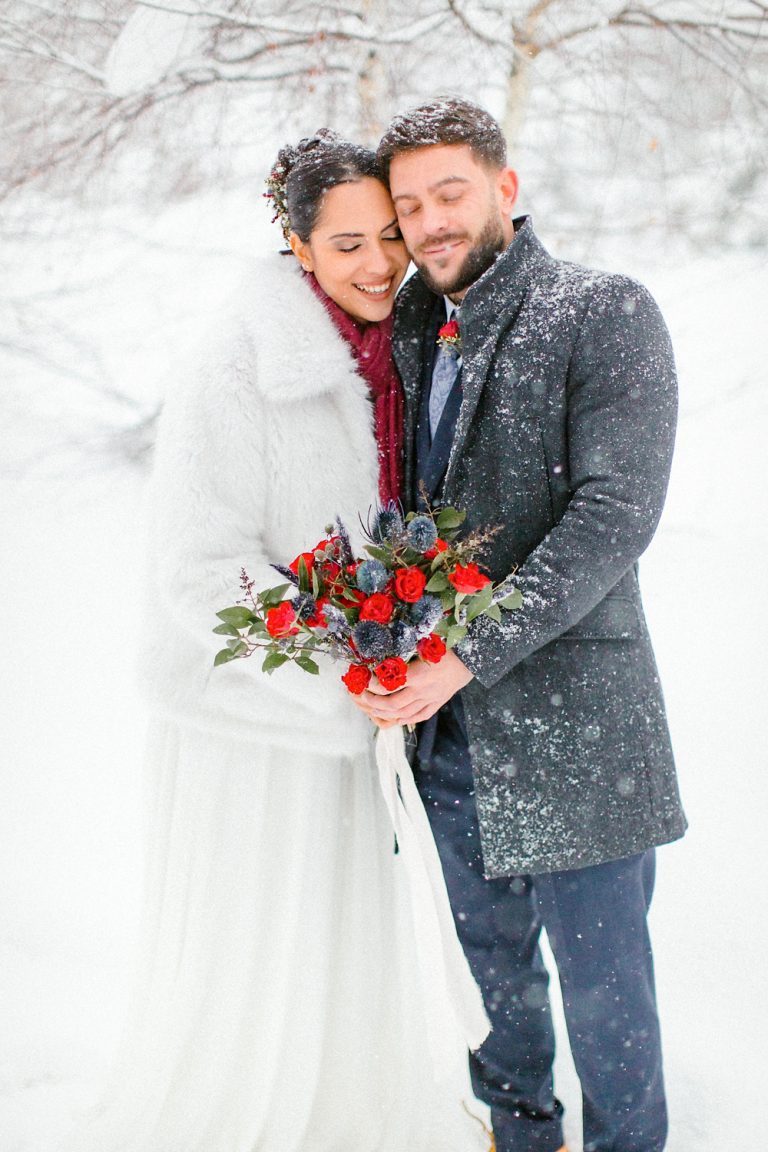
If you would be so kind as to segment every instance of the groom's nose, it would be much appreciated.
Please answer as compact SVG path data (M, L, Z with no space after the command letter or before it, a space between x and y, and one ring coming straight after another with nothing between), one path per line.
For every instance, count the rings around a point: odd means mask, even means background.
M422 241L429 237L440 238L448 231L450 222L450 210L448 206L437 203L425 203L422 207L419 220L419 224L422 231Z

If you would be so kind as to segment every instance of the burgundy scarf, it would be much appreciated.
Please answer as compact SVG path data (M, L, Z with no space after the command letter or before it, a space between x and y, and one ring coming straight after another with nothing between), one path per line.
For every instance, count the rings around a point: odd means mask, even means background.
M306 277L315 294L323 303L340 334L350 346L361 374L368 385L373 403L375 437L378 449L379 477L379 497L383 506L390 500L400 501L402 496L404 428L403 397L402 386L392 358L392 342L393 314L383 321L366 324L357 321L332 300L324 291L312 273L306 273Z

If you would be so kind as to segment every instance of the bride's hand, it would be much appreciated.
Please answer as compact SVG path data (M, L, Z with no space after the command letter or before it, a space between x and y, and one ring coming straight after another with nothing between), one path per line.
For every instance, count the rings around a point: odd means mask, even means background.
M380 728L391 727L397 724L412 725L428 719L445 703L473 678L472 674L453 652L449 650L437 665L414 660L409 666L407 682L403 687L390 692L383 688L374 680L364 692L354 699L357 704Z

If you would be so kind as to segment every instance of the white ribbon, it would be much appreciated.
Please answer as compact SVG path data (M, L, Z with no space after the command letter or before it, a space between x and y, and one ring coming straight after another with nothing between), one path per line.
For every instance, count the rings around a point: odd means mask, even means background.
M425 1007L430 1042L436 1067L446 1067L445 1024L444 1016L446 1002L452 1008L458 1028L471 1051L478 1049L491 1030L479 988L473 977L458 938L435 841L404 750L404 735L402 727L377 730L376 757L380 783L409 880L416 940L417 956L426 998Z

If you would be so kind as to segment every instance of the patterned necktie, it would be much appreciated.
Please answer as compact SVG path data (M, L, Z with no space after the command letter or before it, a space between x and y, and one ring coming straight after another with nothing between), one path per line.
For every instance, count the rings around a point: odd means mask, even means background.
M430 438L434 439L446 402L458 375L460 354L457 348L451 345L447 345L440 343L438 349L433 369L429 403ZM451 318L459 321L459 309L455 308Z

